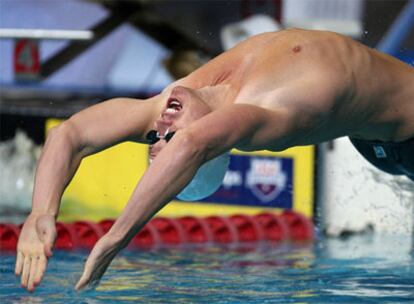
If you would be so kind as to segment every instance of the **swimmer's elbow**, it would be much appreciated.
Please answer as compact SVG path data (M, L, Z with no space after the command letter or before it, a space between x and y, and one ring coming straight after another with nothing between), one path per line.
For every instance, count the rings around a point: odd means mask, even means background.
M67 120L49 130L48 133L45 146L47 147L50 146L55 147L62 151L81 152L82 149L80 140L75 127L70 120Z
M195 134L189 130L180 130L173 139L172 142L179 147L177 150L179 154L186 158L190 161L191 160L201 163L205 161L208 153L207 145L199 140Z

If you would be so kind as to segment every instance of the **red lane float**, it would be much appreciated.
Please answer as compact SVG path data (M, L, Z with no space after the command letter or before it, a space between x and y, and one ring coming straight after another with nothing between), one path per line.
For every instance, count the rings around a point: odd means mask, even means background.
M208 243L213 241L213 234L212 230L208 224L203 219L192 216L187 216L176 219L184 230L187 235L188 243Z
M78 238L76 232L74 228L71 224L66 224L60 222L56 223L57 236L54 248L59 249L67 250L71 250L76 248L79 246L78 242Z
M163 243L162 242L161 237L157 229L152 225L152 221L151 221L145 225L136 235L131 241L128 247L129 248L144 248L148 249L150 248L154 248L158 246Z
M12 224L0 224L0 250L3 251L15 251L17 246L18 238L20 230L18 227Z
M213 237L213 241L217 243L235 243L239 241L237 231L235 227L228 218L220 216L210 216L204 219L212 231Z
M82 248L91 249L99 239L104 233L101 227L96 223L84 221L77 221L72 224L73 229L74 228L76 235L77 242L77 246Z
M264 230L262 228L253 217L246 215L234 215L229 217L229 220L235 228L237 232L238 236L238 240L241 242L252 242L264 240L265 238Z
M255 220L264 232L265 240L270 241L274 241L278 242L286 240L289 238L289 233L287 224L280 217L273 213L262 213L254 216Z
M186 234L182 226L174 219L167 218L163 217L157 217L150 221L150 225L152 225L156 229L160 236L162 243L168 245L176 245L186 243L187 239Z
M282 220L286 223L288 227L289 235L290 240L300 241L304 241L313 239L314 235L314 230L313 223L307 218L301 214L289 210L285 210L280 216Z
M135 236L131 241L128 246L129 249L140 248L146 248L146 249L154 247L160 244L161 242L160 236L156 228L152 226L150 222L142 228ZM104 233L107 233L115 222L115 220L111 219L106 219L108 220L103 220L98 223Z
M311 241L314 236L313 223L307 217L292 211L285 211L280 214L266 212L251 216L238 214L229 217L221 216L212 216L201 218L190 216L173 219L162 217L157 217L148 222L131 241L128 248L154 248L164 245L176 245L189 243L194 244L207 244L211 243L230 244L262 241L262 240L275 242L290 241ZM63 223L59 222L56 224L57 234L55 249L70 250L80 248L91 249L102 235L108 232L114 223L114 220L105 220L98 223L79 221L72 223ZM0 251L11 250L16 250L20 229L17 225L0 223Z
M99 222L98 223L98 224L103 232L106 233L109 231L113 224L114 224L115 220L111 219L105 219L107 220L103 220Z

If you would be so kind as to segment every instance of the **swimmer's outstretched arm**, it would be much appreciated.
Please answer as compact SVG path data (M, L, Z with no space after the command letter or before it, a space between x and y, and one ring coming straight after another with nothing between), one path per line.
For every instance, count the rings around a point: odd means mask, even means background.
M93 249L85 265L83 274L76 286L78 290L88 286L96 285L114 257L121 249L125 247L134 236L152 216L175 196L190 182L199 167L205 162L235 147L251 147L256 149L265 148L269 142L283 136L287 120L284 113L265 110L255 106L244 104L238 104L229 106L209 114L202 118L185 129L179 130L173 138L160 152L139 182L123 212L106 235L101 238Z
M31 214L27 218L20 234L17 250L17 255L15 271L16 275L21 275L21 286L31 291L40 283L46 269L48 257L51 257L53 244L56 237L55 221L57 217L63 191L74 175L83 157L90 155L119 142L127 140L145 141L145 135L151 127L155 116L159 111L159 98L155 97L147 101L142 101L133 99L119 98L104 102L86 109L76 114L56 128L52 129L47 138L36 172Z

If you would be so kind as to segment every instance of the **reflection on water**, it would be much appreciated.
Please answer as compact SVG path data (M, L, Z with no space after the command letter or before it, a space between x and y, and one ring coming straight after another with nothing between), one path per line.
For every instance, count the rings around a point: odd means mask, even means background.
M73 252L69 253L58 252L50 263L46 279L34 294L30 294L21 289L13 274L14 255L2 255L0 265L0 303L119 303L124 302L167 303L361 303L397 303L414 301L414 259L411 250L411 239L407 237L383 237L366 236L350 238L344 241L333 239L322 240L316 244L277 245L263 244L259 246L239 248L212 247L204 248L181 247L155 251L125 252L114 261L97 290L77 293L72 289L81 272L86 253Z

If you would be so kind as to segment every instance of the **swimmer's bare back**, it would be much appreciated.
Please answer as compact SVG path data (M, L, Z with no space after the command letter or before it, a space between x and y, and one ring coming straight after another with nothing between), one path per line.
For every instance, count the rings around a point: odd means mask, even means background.
M153 161L137 185L122 213L108 232L96 244L87 260L83 274L75 288L81 289L98 281L111 261L156 212L170 201L190 182L202 164L236 147L242 150L280 150L299 145L314 144L345 135L366 140L403 141L414 136L414 69L403 63L335 33L292 29L274 33L262 34L249 39L214 59L185 78L173 83L160 94L147 100L118 98L97 104L76 114L49 133L37 168L31 212L22 229L17 247L16 274L21 276L22 285L32 292L42 279L56 236L55 221L57 217L63 192L78 168L83 158L121 142L131 140L149 145ZM157 134L171 135L169 142L164 135L152 144L147 136L153 130Z
M361 139L399 142L414 137L414 68L392 57L379 52L349 38L332 32L290 29L283 31L258 35L249 39L217 57L177 84L194 88L210 90L223 106L229 103L247 103L270 110L286 110L292 125L285 137L279 137L265 148L272 150L282 150L292 146L314 144L346 135ZM274 121L274 127L278 129L278 121ZM246 147L247 151L255 147ZM217 102L211 97L211 102Z

